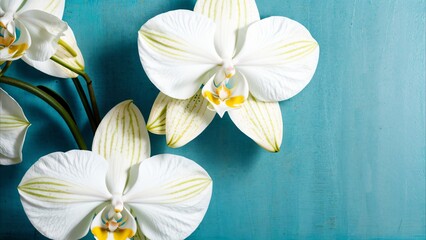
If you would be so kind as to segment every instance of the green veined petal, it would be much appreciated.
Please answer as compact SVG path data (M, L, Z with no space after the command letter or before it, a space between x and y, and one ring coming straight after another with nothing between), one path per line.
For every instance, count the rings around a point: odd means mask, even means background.
M263 102L256 99L250 95L249 97L240 109L229 111L230 118L242 132L254 140L255 142L268 151L273 152L278 152L282 143L283 129L283 125L281 111L278 102Z
M166 134L166 111L168 103L173 99L160 92L156 99L155 100L150 113L147 124L147 128L151 133L158 134L162 134L160 135Z
M97 153L105 158L110 164L113 171L109 171L107 181L111 191L118 193L124 191L125 186L129 176L129 171L130 167L142 161L150 156L150 145L148 133L146 129L146 125L140 110L134 105L132 101L128 100L119 104L109 111L107 115L102 120L95 134L92 147L93 152Z
M188 143L200 134L208 126L215 116L215 112L208 109L207 107L210 102L202 96L201 89L194 96L186 100L173 99L167 106L166 131L166 137L167 145L174 148L180 147Z

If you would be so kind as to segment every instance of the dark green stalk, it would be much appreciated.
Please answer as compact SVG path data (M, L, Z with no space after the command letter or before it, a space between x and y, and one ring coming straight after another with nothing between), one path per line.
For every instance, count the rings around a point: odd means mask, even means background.
M4 83L19 88L28 92L38 97L44 101L56 110L61 116L64 120L68 126L77 144L81 150L87 150L87 147L82 135L77 125L70 115L63 107L63 106L52 97L36 87L28 83L12 78L4 76L0 76L0 83Z
M94 133L96 131L97 125L94 119L93 114L91 109L87 98L85 94L82 86L78 78L72 78L73 82L79 95L84 108L89 120L91 127Z
M91 98L91 103L95 120L96 121L96 125L99 125L101 121L100 115L96 99L94 90L92 85L92 81L86 72L85 73L80 75L85 79L89 94L90 100Z
M56 56L52 56L51 59L52 60L62 66L70 70L75 73L80 75L85 79L87 87L89 94L89 96L94 115L95 120L97 124L98 126L101 120L98 108L94 90L93 88L92 81L86 72L83 70L78 69L72 66L71 66Z
M8 69L12 63L12 61L8 61L4 64L6 65L2 68L4 69L1 69L0 73L0 77L4 75L4 74Z

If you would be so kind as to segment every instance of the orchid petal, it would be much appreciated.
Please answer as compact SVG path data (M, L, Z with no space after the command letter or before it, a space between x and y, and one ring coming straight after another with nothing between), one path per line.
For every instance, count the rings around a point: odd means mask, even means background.
M151 157L140 164L138 177L135 184L123 198L123 199L131 208L137 218L140 227L145 236L149 239L183 239L190 235L200 223L206 213L210 200L212 192L212 183L211 179L205 170L193 161L180 156L165 154Z
M161 135L166 134L166 112L167 106L170 101L173 99L164 94L160 92L155 100L150 113L147 124L147 129L152 133Z
M118 240L125 240L129 239L135 235L137 229L137 225L135 219L129 211L125 207L118 218L113 215L117 215L111 207L106 207L96 215L92 222L91 227L92 234L94 235L97 240L105 240L109 239ZM109 228L113 228L115 231L109 231Z
M22 162L22 149L28 127L31 126L24 114L22 109L16 101L1 88L0 89L0 165L7 165L16 164Z
M0 2L0 12L4 13L5 12L16 12L18 9L22 4L24 0L3 0L1 1Z
M140 162L150 156L150 146L149 137L146 128L145 122L139 109L134 105L132 101L128 100L119 104L109 111L100 124L95 134L92 147L92 151L104 157L110 163L110 170L108 173L107 184L112 194L122 194L128 178L128 171L131 166Z
M68 65L74 68L79 70L84 71L84 61L83 56L78 46L73 32L71 28L69 28L64 32L64 36L60 38L58 47L54 56L55 56ZM79 75L70 70L60 65L52 60L42 61L35 61L31 59L24 55L22 58L26 63L42 72L55 77L64 78L74 78Z
M296 21L283 17L269 17L253 24L248 28L244 45L239 54L235 57L234 61L238 68L246 77L250 87L250 92L258 99L264 101L281 101L292 97L301 91L309 82L313 76L318 62L319 52L318 44L305 27Z
M51 56L55 54L58 44L58 42L64 31L68 28L67 24L58 18L52 15L42 11L38 10L29 10L31 11L26 11L19 15L15 20L20 26L20 30L25 29L29 33L31 40L31 44L25 53L27 57L33 60L42 61L48 60Z
M218 26L215 36L215 46L220 56L225 59L230 59L234 56L235 52L238 52L244 40L245 32L247 26L256 21L260 20L260 18L257 6L254 0L238 0L234 1L224 0L198 0L195 6L194 11L204 15L215 21Z
M207 107L210 102L202 96L201 89L194 96L189 99L185 100L172 99L167 106L166 131L166 136L167 146L175 148L180 147L191 141L201 133L211 122L215 116L215 112L208 109Z
M222 62L222 61L215 51L213 39L214 39L215 25L211 20L199 14L186 10L177 10L161 14L153 18L143 25L139 32L138 42L139 46L139 54L143 67L149 78L160 91L171 97L179 99L187 99L195 94L203 82L201 78L203 74Z
M244 105L239 109L228 112L231 119L240 130L263 148L271 152L278 152L282 143L283 129L283 125L281 111L278 102L266 102L258 101L257 99L250 95Z
M238 73L230 79L226 79L221 81L216 81L216 78L213 78L203 87L202 92L203 96L208 100L213 108L212 110L216 111L221 118L226 111L232 110L241 107L247 98L249 94L249 90L247 82L243 75Z
M65 0L25 0L17 12L20 13L31 10L40 10L46 12L55 16L61 19L63 15L65 6ZM11 1L15 1L17 0L13 0Z
M79 239L86 235L89 229L91 219L96 208L102 205L102 203L111 197L105 184L105 180L108 167L108 163L100 156L88 151L75 150L64 153L58 152L47 155L38 160L27 172L23 178L18 188L22 203L26 214L35 228L45 236L52 239Z
M133 240L150 240L142 233L142 229L141 231L139 224L137 224L137 231L135 236L133 236Z

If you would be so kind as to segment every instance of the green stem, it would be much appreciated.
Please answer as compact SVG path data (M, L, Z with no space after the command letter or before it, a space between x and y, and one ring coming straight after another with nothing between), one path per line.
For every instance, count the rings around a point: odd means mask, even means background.
M92 81L86 72L85 73L80 75L85 79L88 90L91 103L95 120L97 125L99 125L101 121L99 110L98 108L94 90L93 88Z
M0 76L0 83L4 83L19 88L28 92L38 97L44 101L56 110L62 117L68 126L76 142L81 150L86 150L88 149L82 135L77 126L75 122L66 110L62 107L63 106L59 103L52 97L36 87L20 80L4 76Z
M75 73L80 75L85 79L87 87L89 94L89 96L91 103L94 115L95 120L97 125L99 125L100 121L101 121L99 112L96 99L95 94L92 83L92 81L88 75L84 70L78 69L66 63L66 62L54 55L54 56L51 57L51 60L68 69Z
M73 82L79 95L84 108L89 120L91 127L94 133L96 131L97 125L94 119L93 114L86 96L84 92L83 88L78 78L72 78Z
M12 61L8 61L4 64L6 65L2 68L4 69L1 69L0 73L0 77L4 75L4 74L8 69L12 63Z

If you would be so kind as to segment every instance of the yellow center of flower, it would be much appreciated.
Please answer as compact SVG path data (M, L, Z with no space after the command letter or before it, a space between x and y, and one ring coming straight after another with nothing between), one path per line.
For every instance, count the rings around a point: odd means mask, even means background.
M114 240L125 240L132 237L135 233L131 229L123 227L129 219L128 215L123 216L122 212L124 208L124 204L120 195L114 195L111 201L112 206L109 210L105 210L101 217L102 221L102 226L93 227L92 231L93 235L99 240L107 240L109 235L111 234L114 236Z
M12 59L18 58L22 56L29 47L28 43L23 43L17 44L17 30L15 27L14 18L14 14L9 12L5 12L0 18L0 50L4 49L8 49L8 54L7 58Z

